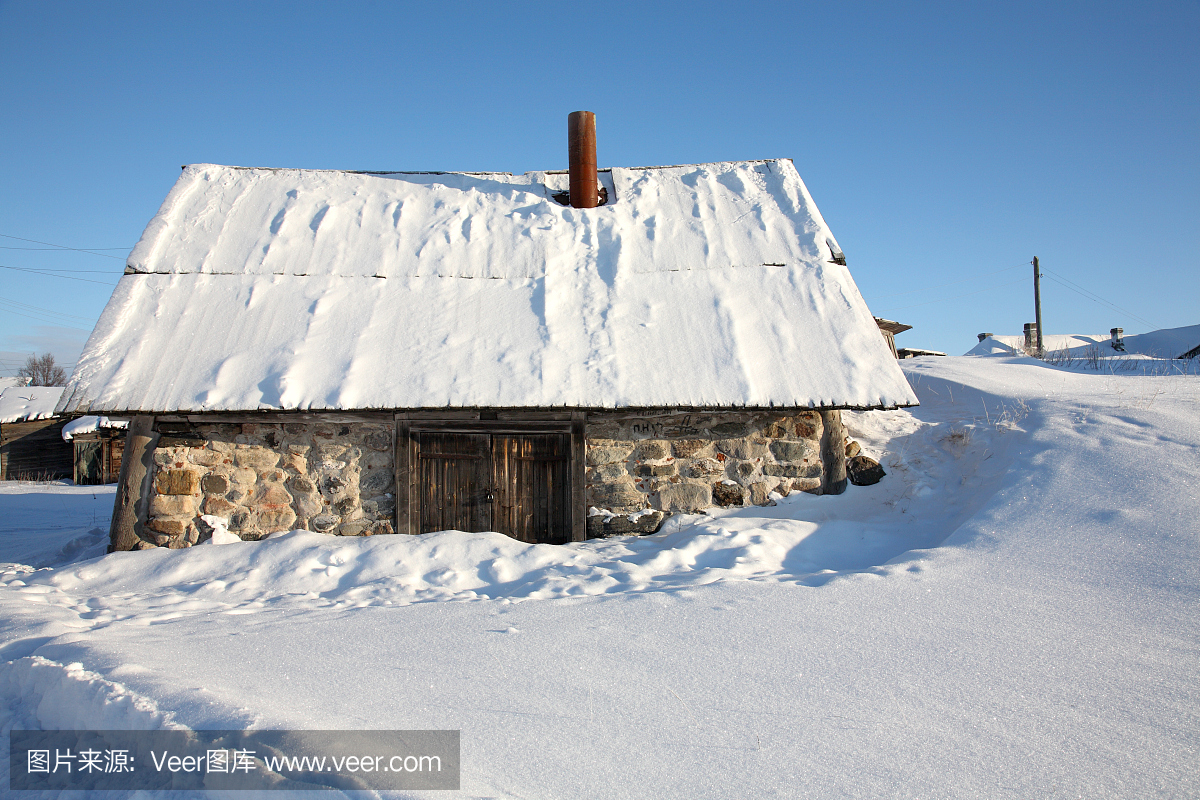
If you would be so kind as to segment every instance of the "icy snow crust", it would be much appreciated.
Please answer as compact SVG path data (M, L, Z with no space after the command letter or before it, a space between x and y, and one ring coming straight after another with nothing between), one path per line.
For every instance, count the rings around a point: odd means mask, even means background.
M887 798L1195 797L1199 795L1200 532L1199 376L1080 374L1021 357L913 359L903 365L922 404L916 409L845 414L850 433L889 473L880 484L820 498L798 492L775 505L672 518L659 534L556 546L528 545L491 533L346 538L295 531L258 542L104 555L104 535L114 488L0 484L0 561L20 562L0 569L0 728L462 729L464 798L602 797L617 800L754 797Z
M46 419L55 416L55 408L64 393L64 387L44 387L9 386L0 391L0 424Z
M123 277L79 360L62 407L86 412L471 407L795 406L896 407L916 402L846 268L830 262L836 242L789 160L613 170L602 177L612 188L608 205L588 210L561 206L549 196L567 182L562 174L393 174L249 169L204 165L187 167L129 258L130 274Z

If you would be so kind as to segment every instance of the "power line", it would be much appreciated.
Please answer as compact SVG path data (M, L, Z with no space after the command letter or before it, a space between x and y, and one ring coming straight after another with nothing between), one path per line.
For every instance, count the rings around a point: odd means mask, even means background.
M100 248L88 249L76 248L35 240L3 234L0 234L0 237L37 244L46 245L52 248L57 248L63 250L88 253L119 260L124 260L123 258L96 251L103 249L125 249L123 248Z
M56 252L62 248L56 247L26 247L4 246L0 246L0 249L28 251L45 251ZM83 250L83 252L88 252L100 250L126 250L129 248L91 248Z
M1043 269L1043 273L1052 280L1086 298L1105 305L1118 312L1128 316L1147 325L1153 330L1161 327L1125 309L1121 308L1090 291L1049 270Z
M5 313L22 317L53 326L88 332L91 329L86 329L55 320L50 320L34 316L18 311L10 309L5 309Z
M0 303L6 303L29 311L38 312L50 315L74 319L81 321L91 321L92 318L69 314L39 307L15 301L9 298L0 297Z
M999 288L1025 282L1026 278L1021 278L1016 280L984 288L979 290L958 295L924 302L903 307L888 309L889 313L896 311L903 310L946 301L974 295L990 291Z
M38 271L50 273L66 272L75 273L87 273L112 275L113 274L111 270L86 270L70 269L48 268L38 268Z
M0 265L0 269L5 269L21 271L53 277L93 283L110 287L115 286L115 284L70 276L66 275L59 275L43 270L32 269Z
M910 290L903 292L880 296L872 299L884 299L908 294L936 289L971 281L984 276L990 275L1013 270L1027 266L1025 263L1013 266L978 274L974 276L967 278L942 284Z

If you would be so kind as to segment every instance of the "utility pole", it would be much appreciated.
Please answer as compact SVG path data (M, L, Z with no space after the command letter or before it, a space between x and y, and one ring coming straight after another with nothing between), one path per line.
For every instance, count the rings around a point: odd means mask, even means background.
M1039 259L1035 256L1032 263L1034 270L1034 290L1037 358L1042 358L1044 355L1043 342L1043 333L1040 298L1040 282Z

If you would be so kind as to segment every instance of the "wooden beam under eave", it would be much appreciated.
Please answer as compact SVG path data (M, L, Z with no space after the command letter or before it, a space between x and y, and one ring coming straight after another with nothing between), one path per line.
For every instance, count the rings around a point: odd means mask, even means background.
M585 460L586 440L586 412L578 411L572 413L571 428L571 467L569 472L571 484L570 492L571 512L571 541L584 541L587 537L586 527L587 511L585 496L585 476L586 464Z

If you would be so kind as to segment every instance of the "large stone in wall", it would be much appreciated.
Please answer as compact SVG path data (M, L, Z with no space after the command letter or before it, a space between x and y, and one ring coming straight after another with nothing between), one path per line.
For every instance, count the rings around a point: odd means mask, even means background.
M711 487L700 484L688 484L681 483L663 485L658 489L656 506L661 510L666 511L692 513L700 511L713 505L712 500Z
M622 462L628 459L634 448L632 444L618 443L594 443L589 439L586 450L586 463L590 466L598 466Z
M722 481L717 483L712 486L712 498L715 504L722 507L735 506L741 506L744 502L743 491L741 486L735 483L726 483Z
M706 478L725 474L725 464L713 458L701 458L690 463L686 468L685 473L688 477L697 478Z
M602 481L610 481L626 477L630 474L624 462L617 462L588 468L585 474L585 480L590 483Z
M360 477L360 490L363 495L371 496L384 493L394 486L395 482L394 474L391 470L373 469Z
M205 498L202 508L204 514L215 516L226 519L229 519L239 506L223 497L215 496L209 496Z
M776 460L782 462L795 462L817 457L818 453L811 443L805 440L777 440L770 443L769 448Z
M589 504L602 509L619 510L636 510L646 506L646 496L639 492L630 478L626 477L608 483L596 484L587 488L586 493Z
M197 501L195 497L188 495L167 495L159 494L152 497L149 508L149 515L153 517L191 517L195 515L197 507Z
M258 471L274 468L279 462L281 454L262 447L247 447L249 448L236 450L234 454L234 461L237 466Z
M263 505L258 512L257 527L262 533L267 534L282 531L290 531L297 516L289 506L277 506Z
M810 439L819 439L823 426L818 412L808 411L800 414L795 418L794 425L795 435L801 438Z
M669 514L662 511L651 511L630 515L616 515L610 516L602 514L590 515L587 520L587 532L588 538L602 538L620 535L645 535L657 532Z
M759 506L774 504L770 497L771 488L771 484L764 482L758 482L750 486L751 494L751 504Z
M704 458L711 457L714 452L714 444L711 440L699 439L684 439L672 442L672 447L675 457L683 459L692 458Z
M821 473L821 467L820 463L786 465L780 464L767 464L763 466L763 475L785 478L810 478L819 477Z
M187 457L190 462L198 466L211 467L224 463L225 455L214 450L193 448L188 451Z
M767 441L753 437L743 437L735 439L721 439L716 442L716 447L727 456L741 460L749 460L765 458L768 452Z
M641 442L633 453L633 459L641 461L650 461L666 459L671 456L671 447L668 442L655 440Z
M200 473L194 470L184 469L166 469L158 472L155 481L156 490L161 494L168 495L191 495L199 493L200 483Z

